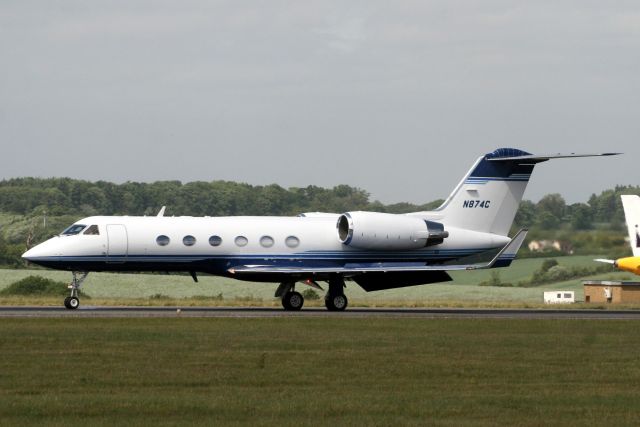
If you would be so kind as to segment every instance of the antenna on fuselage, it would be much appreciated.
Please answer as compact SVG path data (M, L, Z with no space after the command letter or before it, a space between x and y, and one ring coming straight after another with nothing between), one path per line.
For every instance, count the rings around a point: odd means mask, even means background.
M166 209L166 206L162 206L162 207L157 215L157 217L163 217Z

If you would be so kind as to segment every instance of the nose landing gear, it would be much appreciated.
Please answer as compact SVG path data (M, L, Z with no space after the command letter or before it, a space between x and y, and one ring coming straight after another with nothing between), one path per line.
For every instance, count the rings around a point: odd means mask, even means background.
M72 272L73 278L71 283L69 286L70 290L70 296L65 298L64 302L64 306L68 309L76 309L80 306L80 301L78 296L79 290L82 284L88 275L88 272Z

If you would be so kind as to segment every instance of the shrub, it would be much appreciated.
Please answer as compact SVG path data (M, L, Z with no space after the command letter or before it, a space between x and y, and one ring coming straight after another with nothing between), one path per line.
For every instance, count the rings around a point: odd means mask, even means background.
M305 299L310 300L316 300L320 299L320 295L313 289L309 288L302 292L302 295Z
M545 276L545 280L549 282L558 282L570 279L575 274L568 269L568 268L558 265L552 267L546 272Z
M506 287L512 287L513 285L512 283L506 282L502 282L499 272L495 270L491 272L491 277L486 281L481 282L478 286L485 286Z
M40 296L69 296L69 290L66 283L60 281L56 281L39 276L28 276L28 277L13 283L4 289L0 291L0 295ZM79 295L87 298L88 296L81 291L80 290Z

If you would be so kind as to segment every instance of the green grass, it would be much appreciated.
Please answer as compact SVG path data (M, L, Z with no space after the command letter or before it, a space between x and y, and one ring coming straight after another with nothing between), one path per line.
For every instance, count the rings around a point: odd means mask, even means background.
M0 415L3 425L180 425L428 425L635 425L640 417L640 364L636 363L640 348L640 330L636 321L512 320L334 319L283 318L277 319L22 319L0 320Z

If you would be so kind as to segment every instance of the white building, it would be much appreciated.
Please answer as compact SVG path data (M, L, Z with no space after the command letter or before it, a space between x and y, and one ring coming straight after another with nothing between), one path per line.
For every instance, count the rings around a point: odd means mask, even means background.
M575 291L544 291L544 301L546 304L550 304L575 303Z

